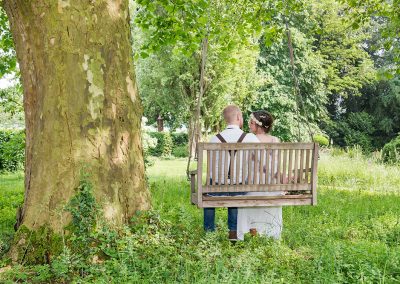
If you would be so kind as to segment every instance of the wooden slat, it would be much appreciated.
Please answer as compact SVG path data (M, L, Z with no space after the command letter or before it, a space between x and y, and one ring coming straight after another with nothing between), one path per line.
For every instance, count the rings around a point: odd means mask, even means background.
M235 184L239 184L240 170L240 151L237 151L235 156L236 162L235 179Z
M242 183L245 184L246 180L247 176L246 178L246 173L248 160L247 153L248 151L243 150L242 153L243 151L242 167Z
M311 176L312 182L311 180L312 188L312 205L316 205L317 203L317 179L318 181L317 173L318 155L319 146L318 143L315 143L315 147L313 151L312 166L312 171Z
M288 172L288 177L289 183L293 181L293 162L292 164L293 160L293 151L291 148L289 151L289 155Z
M210 150L205 151L207 152L207 162L206 177L206 185L210 185L210 170L211 172L210 163Z
M216 152L218 151L214 150L213 150L211 154L212 156L212 185L215 185L216 183Z
M203 205L198 206L199 208L208 207L212 208L229 207L258 207L281 206L288 206L307 205L311 205L311 198L293 199L286 199L280 198L282 199L268 200L230 200L222 201L224 200L218 201L204 201Z
M299 184L290 184L258 185L254 184L250 185L237 185L238 191L243 192L265 192L286 191L294 191L299 190L297 191L311 190L311 184L307 184L303 183L304 184L297 183ZM227 192L226 188L229 192L233 192L231 185L218 185L214 186L203 186L203 193L222 192Z
M265 149L261 149L263 150L260 150L260 155L261 155L260 159L259 176L259 180L260 178L259 184L265 184L265 176L264 172L265 160Z
M254 184L259 184L258 178L259 176L259 169L258 171L259 163L259 151L255 151L254 164L254 171L253 169L254 175Z
M269 149L267 150L266 151L266 165L265 180L265 184L270 184L271 182L272 175L270 173L269 175L271 168L270 169L271 157L271 150Z
M300 161L299 174L298 172L299 176L299 182L302 183L303 183L304 177L303 179L304 173L303 174L304 166L304 151L303 148L300 152Z
M282 175L282 183L286 183L287 175L287 150L286 149L282 150L283 152L283 158Z
M294 154L295 155L294 170L294 183L298 183L298 175L299 159L299 150L296 149Z
M309 178L310 164L310 154L311 150L306 150L306 157L305 170L306 168L305 175L305 180L308 184L309 181L308 176Z
M234 184L234 180L233 176L234 178L233 172L234 174L234 152L233 149L230 153L230 184L232 185Z
M224 156L224 184L228 184L228 172L229 164L228 165L229 158L228 160L229 153L228 151L224 151L225 155Z
M277 150L277 162L278 160L277 167L278 171L277 172L277 183L280 184L281 184L281 150L279 150L281 149Z
M219 150L223 149L226 150L235 149L245 150L268 149L308 149L312 150L314 148L313 143L206 143L202 142L197 144L202 144L205 150Z
M248 183L249 185L253 184L252 177L252 173L251 166L253 159L253 151L249 150L248 153L249 157L248 155L248 172L247 170L248 177L247 175Z
M224 151L217 151L218 157L218 168L217 173L218 179L218 183L220 186L223 182L222 177L222 162L223 164L222 156L222 152Z
M277 159L276 150L271 150L271 184L276 184L276 172L277 174L276 159Z
M197 203L198 207L202 207L203 188L202 186L203 160L203 146L202 144L198 144L197 148L198 154L198 159L197 163L198 167L197 182Z
M204 201L215 200L255 200L253 199L260 200L267 200L286 199L290 199L307 198L311 198L312 194L307 193L309 194L288 195L270 196L261 196L247 195L227 196L204 196L203 199Z

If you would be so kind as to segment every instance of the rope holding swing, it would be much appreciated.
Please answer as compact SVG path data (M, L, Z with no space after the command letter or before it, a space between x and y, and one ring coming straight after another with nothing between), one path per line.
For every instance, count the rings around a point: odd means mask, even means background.
M208 34L202 39L201 54L200 82L199 83L200 87L200 91L197 99L196 114L195 119L192 126L192 131L189 144L189 154L186 172L188 180L190 180L190 166L192 155L192 151L193 143L195 143L195 155L194 160L197 160L197 146L199 142L200 138L199 132L201 131L201 123L200 119L201 113L201 106L202 98L204 94L205 90L205 70L207 57L208 41Z
M298 138L297 136L298 141L301 141L300 120L307 126L308 133L312 141L314 134L312 131L309 121L305 115L306 115L304 103L300 90L298 79L295 72L295 68L294 51L292 43L292 38L291 31L288 23L287 18L284 14L283 17L285 24L288 42L289 55L290 59L292 77L293 81L293 95L295 99L296 103L296 114L298 118ZM300 109L302 109L304 114L304 118L300 113Z

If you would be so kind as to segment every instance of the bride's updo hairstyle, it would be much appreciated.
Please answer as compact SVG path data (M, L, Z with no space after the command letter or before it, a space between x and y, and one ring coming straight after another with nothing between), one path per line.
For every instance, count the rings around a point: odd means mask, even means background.
M274 120L273 116L268 112L263 110L259 110L259 111L252 112L251 117L250 115L251 118L256 124L257 125L261 127L265 130L265 133L269 133L272 128L272 127Z

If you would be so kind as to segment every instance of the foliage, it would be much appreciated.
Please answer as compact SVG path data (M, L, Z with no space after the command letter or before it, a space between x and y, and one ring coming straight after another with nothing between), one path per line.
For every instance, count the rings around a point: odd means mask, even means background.
M373 62L370 58L368 53L362 48L362 43L371 36L367 34L363 25L356 29L351 29L346 26L345 22L353 16L345 12L346 6L334 0L325 0L323 1L313 1L310 5L310 14L311 27L308 32L314 37L314 45L316 49L321 55L323 59L324 68L327 76L327 86L331 99L331 103L335 103L335 100L340 97L345 99L351 96L355 96L360 95L360 90L362 86L374 80L376 74L374 69Z
M10 171L10 172L19 170L23 169L25 157L25 131L7 130L0 130L0 171Z
M188 144L184 145L175 146L172 151L172 155L175 157L179 158L183 158L188 157Z
M151 137L149 133L150 130L148 126L146 125L147 119L146 117L142 117L141 126L141 128L143 152L145 167L149 167L149 166L153 165L153 161L150 159L149 155L150 155L149 151L157 146L157 140L155 137Z
M187 145L188 141L188 134L184 132L179 132L181 133L176 132L172 132L171 134L170 132L173 142L174 146L182 146Z
M176 157L187 157L188 153L187 145L188 141L188 137L187 133L153 132L148 133L153 139L157 139L158 142L156 146L149 148L148 154L157 157L168 157L172 154Z
M6 14L0 4L0 79L6 74L12 73L12 72L16 71L17 66L16 61L16 55L15 51L12 36L9 27L8 19Z
M184 124L190 127L190 122L194 116L199 88L199 54L197 53L189 57L181 53L174 52L173 48L168 46L162 48L148 57L138 59L136 68L139 87L143 100L145 114L153 123L160 114L168 126L174 129ZM255 61L257 54L257 49L253 46L239 46L227 56L222 45L209 43L205 77L206 87L202 107L202 118L206 128L216 128L220 126L222 109L229 103L235 102L241 105L244 99L250 96L254 97L257 86L257 76L255 70Z
M149 149L149 154L153 156L159 157L164 156L170 156L172 152L173 146L174 148L172 137L171 139L171 134L168 132L150 132L149 135L154 138L157 139L158 142L156 147L152 148Z
M393 53L393 58L394 64L386 66L390 74L400 74L399 61L400 63L400 46L398 38L398 34L400 27L400 21L399 17L400 11L400 1L398 0L385 1L375 0L358 1L352 0L341 0L349 5L352 18L349 21L353 28L356 28L372 18L381 20L384 24L379 27L379 34L381 34L381 40L376 43L375 49L379 49L382 53L385 51L389 51Z
M0 111L10 114L12 116L17 115L15 114L23 113L22 92L22 87L19 83L15 85L4 89L0 89Z
M192 127L196 109L196 105L199 94L200 68L202 59L201 48L201 43L206 37L208 41L208 50L206 54L205 90L202 106L202 121L206 129L217 129L221 127L220 113L225 105L232 102L240 103L246 95L254 93L257 86L254 82L255 58L257 51L256 41L254 39L261 30L262 23L261 19L269 17L265 6L259 1L242 0L234 2L233 1L186 1L182 2L168 1L138 1L139 6L135 18L136 25L141 29L133 34L143 34L137 42L139 46L135 46L137 53L142 55L137 64L138 82L139 88L144 99L145 113L152 121L161 115L172 128L186 124L190 132Z
M313 141L319 144L320 147L324 147L329 146L329 138L324 135L320 134L317 134L313 136Z
M267 7L260 1L255 1L241 0L233 2L216 0L210 1L201 0L179 1L153 1L141 0L136 2L138 3L138 12L135 18L135 22L145 31L149 33L150 40L144 42L141 48L141 56L147 57L149 51L155 51L164 46L173 46L178 52L182 52L189 57L195 52L199 50L200 44L203 38L207 37L212 44L218 44L223 45L228 54L236 45L248 41L248 36L261 31L262 21L259 19L265 19L268 15Z
M300 140L310 139L309 129L310 127L312 132L319 132L315 123L325 115L324 104L326 101L326 94L323 87L324 71L321 67L321 60L318 55L311 52L310 42L306 39L304 34L295 29L291 29L292 33L292 45L296 51L295 56L295 72L293 77L289 54L287 37L283 37L278 41L269 46L262 45L259 61L259 70L264 79L264 83L259 92L259 96L250 104L252 109L265 109L272 113L276 119L273 134L277 135L284 141L293 141L298 140L300 135ZM299 93L294 94L294 84L293 80L297 80L299 89Z
M389 163L396 164L400 164L400 136L397 137L385 145L382 150L382 157L384 162Z
M163 136L164 136L163 139L162 151L161 156L163 157L167 157L171 156L173 147L173 142L171 136L172 135L168 132L165 132Z
M76 191L75 195L69 202L66 209L72 216L71 230L77 239L74 239L78 245L83 245L77 249L84 251L90 243L90 240L87 238L90 233L96 229L97 221L98 220L99 208L93 195L93 187L91 183L86 179L89 177L83 177Z
M3 256L8 250L15 232L14 231L15 217L18 207L22 204L23 200L23 188L24 184L23 175L19 172L14 173L9 173L5 176L4 174L0 175L0 243L0 260ZM1 260L0 265L1 267Z

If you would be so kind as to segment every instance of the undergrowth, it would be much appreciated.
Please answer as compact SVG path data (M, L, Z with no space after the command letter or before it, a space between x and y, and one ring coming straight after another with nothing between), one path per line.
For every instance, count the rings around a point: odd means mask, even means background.
M245 241L233 245L227 240L226 209L217 209L217 232L205 234L202 229L202 212L189 203L189 183L182 177L177 177L171 169L167 176L151 175L149 181L154 210L138 213L127 226L117 229L109 227L103 220L92 197L90 184L83 183L76 198L70 202L69 209L73 215L72 234L64 246L63 253L48 265L34 266L13 266L10 270L0 274L0 280L7 283L21 282L38 283L229 283L255 282L264 283L400 283L400 196L394 188L398 185L398 176L389 176L395 174L398 168L383 168L378 164L362 159L350 159L344 156L340 158L323 155L320 162L318 206L285 207L283 211L284 225L281 241L264 238L246 236ZM349 178L364 181L355 189L349 187ZM176 167L180 167L181 160L175 160ZM385 174L387 178L379 178L379 172ZM393 189L388 191L380 190L386 186ZM369 172L377 172L371 180ZM175 170L184 174L184 170Z

